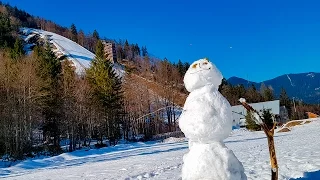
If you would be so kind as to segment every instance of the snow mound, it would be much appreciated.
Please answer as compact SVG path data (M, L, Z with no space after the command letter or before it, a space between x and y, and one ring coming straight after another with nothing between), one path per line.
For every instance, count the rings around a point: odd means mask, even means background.
M27 43L35 36L37 35L41 38L48 41L52 45L55 47L51 50L59 57L64 56L73 63L76 73L80 75L84 73L85 69L89 68L91 64L91 60L96 56L91 52L75 42L69 39L58 34L42 30L29 28L20 28L20 32L22 32L22 37L26 43ZM117 63L113 63L113 67L116 73L119 77L123 77L125 73L123 66ZM30 48L30 44L27 44L25 48Z

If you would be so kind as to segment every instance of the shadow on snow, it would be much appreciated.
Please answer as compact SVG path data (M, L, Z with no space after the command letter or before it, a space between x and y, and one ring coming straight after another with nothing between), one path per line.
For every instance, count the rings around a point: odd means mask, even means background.
M134 143L128 146L119 146L96 149L88 150L90 151L81 150L69 153L65 153L58 156L51 157L47 158L26 160L11 167L15 167L27 170L38 169L45 169L43 168L52 169L58 169L71 166L78 166L90 162L97 162L117 160L129 157L141 156L146 155L176 151L187 149L188 147L185 142L181 143L172 143L154 144L156 142L148 143ZM5 169L0 170L0 178L3 177L10 176L10 177L23 175L24 174L16 173ZM163 146L167 149L151 149L154 148L160 148ZM183 145L181 147L176 147L177 144Z
M251 141L254 140L267 139L267 137L265 136L263 137L252 138L246 139L237 140L229 141L224 141L224 143L228 143L241 142ZM282 134L284 135L275 135L274 138L276 139L278 137L285 136L289 136L286 134Z

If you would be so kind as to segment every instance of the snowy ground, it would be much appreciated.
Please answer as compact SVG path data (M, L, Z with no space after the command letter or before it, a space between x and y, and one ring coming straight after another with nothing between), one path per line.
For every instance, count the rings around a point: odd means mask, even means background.
M122 179L126 180L133 179L153 179L162 180L167 179L176 180L180 178L183 155L188 151L188 145L186 141L176 140L172 138L165 143L137 143L126 145L121 145L111 148L105 148L97 150L83 151L78 151L71 153L67 153L54 157L32 160L27 160L9 168L0 168L0 178L37 180L42 179L57 179L61 180L68 179L103 179L118 180ZM280 174L279 179L320 179L320 121L316 121L306 125L294 127L291 132L279 133L275 133L275 140ZM235 130L225 142L228 147L232 149L244 166L245 172L249 179L258 179L256 180L270 179L270 174L269 157L267 145L267 140L262 132L250 132L242 130Z

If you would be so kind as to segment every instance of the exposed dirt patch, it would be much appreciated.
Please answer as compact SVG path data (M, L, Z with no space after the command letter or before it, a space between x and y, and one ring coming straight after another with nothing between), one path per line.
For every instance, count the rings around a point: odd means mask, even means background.
M287 132L292 131L290 129L285 127L285 128L282 129L277 132Z
M291 129L290 131L291 127L297 126L310 123L313 121L309 120L294 120L296 121L292 121L285 124L282 129L281 129L277 132L287 132L291 131Z
M293 122L289 122L283 127L288 127L286 128L293 127L298 125L302 125L300 124L304 122L302 121L291 121Z

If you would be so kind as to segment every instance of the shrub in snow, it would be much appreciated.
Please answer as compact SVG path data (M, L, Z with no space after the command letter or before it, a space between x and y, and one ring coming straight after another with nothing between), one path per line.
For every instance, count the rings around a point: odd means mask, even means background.
M184 163L182 170L182 180L190 180L203 179L214 180L212 179L225 180L231 179L234 180L240 180L247 179L244 173L244 169L240 161L235 157L234 153L225 146L223 142L229 135L232 129L232 112L229 102L222 96L218 90L218 88L222 80L222 75L215 65L210 62L206 59L200 59L191 65L185 75L184 80L185 87L190 93L186 100L182 113L179 119L179 124L180 128L189 141L189 153L186 154L183 159Z
M256 122L254 120L253 114L249 111L248 110L245 118L246 120L246 128L249 130L256 131L261 130L261 129L260 125L256 124Z

